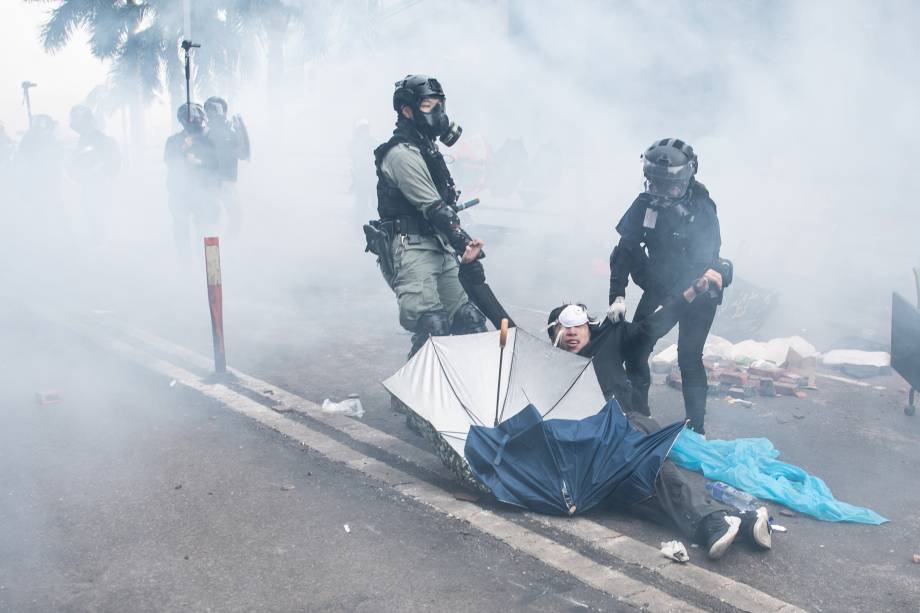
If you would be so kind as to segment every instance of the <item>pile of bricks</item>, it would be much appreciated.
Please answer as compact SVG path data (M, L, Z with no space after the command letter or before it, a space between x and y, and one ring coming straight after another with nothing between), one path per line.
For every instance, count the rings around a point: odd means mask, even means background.
M710 395L746 399L759 395L768 397L787 396L802 398L806 396L806 389L817 389L815 383L814 366L806 361L796 361L794 356L782 367L762 363L746 366L739 365L732 362L722 362L709 358L703 360L707 371ZM679 369L675 363L668 375L666 381L668 385L678 390L682 388L682 381Z

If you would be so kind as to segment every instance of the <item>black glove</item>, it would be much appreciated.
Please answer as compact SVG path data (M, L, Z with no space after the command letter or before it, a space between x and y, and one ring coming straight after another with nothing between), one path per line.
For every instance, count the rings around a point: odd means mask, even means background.
M481 285L485 283L485 278L484 269L481 263L477 260L472 262L459 265L459 271L458 275L459 279L463 285Z
M473 240L461 227L459 218L455 210L443 202L439 201L431 206L428 210L426 215L430 223L446 237L448 242L457 253L461 258L467 245Z

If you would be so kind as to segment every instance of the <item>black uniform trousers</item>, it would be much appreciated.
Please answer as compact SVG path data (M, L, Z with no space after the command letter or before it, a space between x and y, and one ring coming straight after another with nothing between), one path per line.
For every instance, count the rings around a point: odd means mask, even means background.
M703 433L708 387L708 381L702 358L703 349L715 316L718 304L717 300L707 295L700 295L683 312L678 321L678 364L680 369L686 416L690 421L689 426L698 433ZM648 396L651 379L648 361L657 339L650 339L626 356L626 373L635 391L635 396L640 403L634 410L649 415ZM655 312L666 300L666 296L653 291L645 291L633 316L633 322L638 322Z

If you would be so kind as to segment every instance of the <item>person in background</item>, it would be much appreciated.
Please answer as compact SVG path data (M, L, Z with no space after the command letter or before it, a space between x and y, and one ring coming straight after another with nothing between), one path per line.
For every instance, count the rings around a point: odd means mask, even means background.
M70 157L68 165L68 174L78 184L80 204L89 222L91 237L95 242L106 242L109 237L109 229L113 208L113 185L121 166L121 154L117 143L100 129L91 110L83 105L75 105L70 112L70 128L80 136L75 150Z
M177 117L183 129L167 139L163 156L167 167L167 184L169 199L169 208L173 219L174 237L177 250L181 259L190 256L190 227L196 242L204 237L216 233L220 215L220 173L217 149L205 132L207 122L204 110L200 105L194 103L190 106L184 103L178 110Z
M228 105L226 99L213 95L204 102L204 110L207 117L207 135L216 148L220 181L220 200L228 221L228 231L231 236L237 236L241 228L242 220L241 201L237 186L239 160L249 161L251 154L250 139L245 125L239 114L228 118Z

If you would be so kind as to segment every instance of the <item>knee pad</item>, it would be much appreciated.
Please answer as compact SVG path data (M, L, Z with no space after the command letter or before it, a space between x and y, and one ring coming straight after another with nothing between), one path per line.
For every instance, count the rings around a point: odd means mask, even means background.
M450 334L450 322L446 312L442 310L437 310L424 313L418 318L412 338L412 347L409 355L410 359L424 344L430 336L444 336Z
M446 312L441 309L424 313L419 318L416 327L416 333L423 333L427 336L442 336L450 334L449 318Z
M484 316L474 304L467 302L457 309L454 315L453 321L450 330L450 334L468 334L486 331L486 321Z

